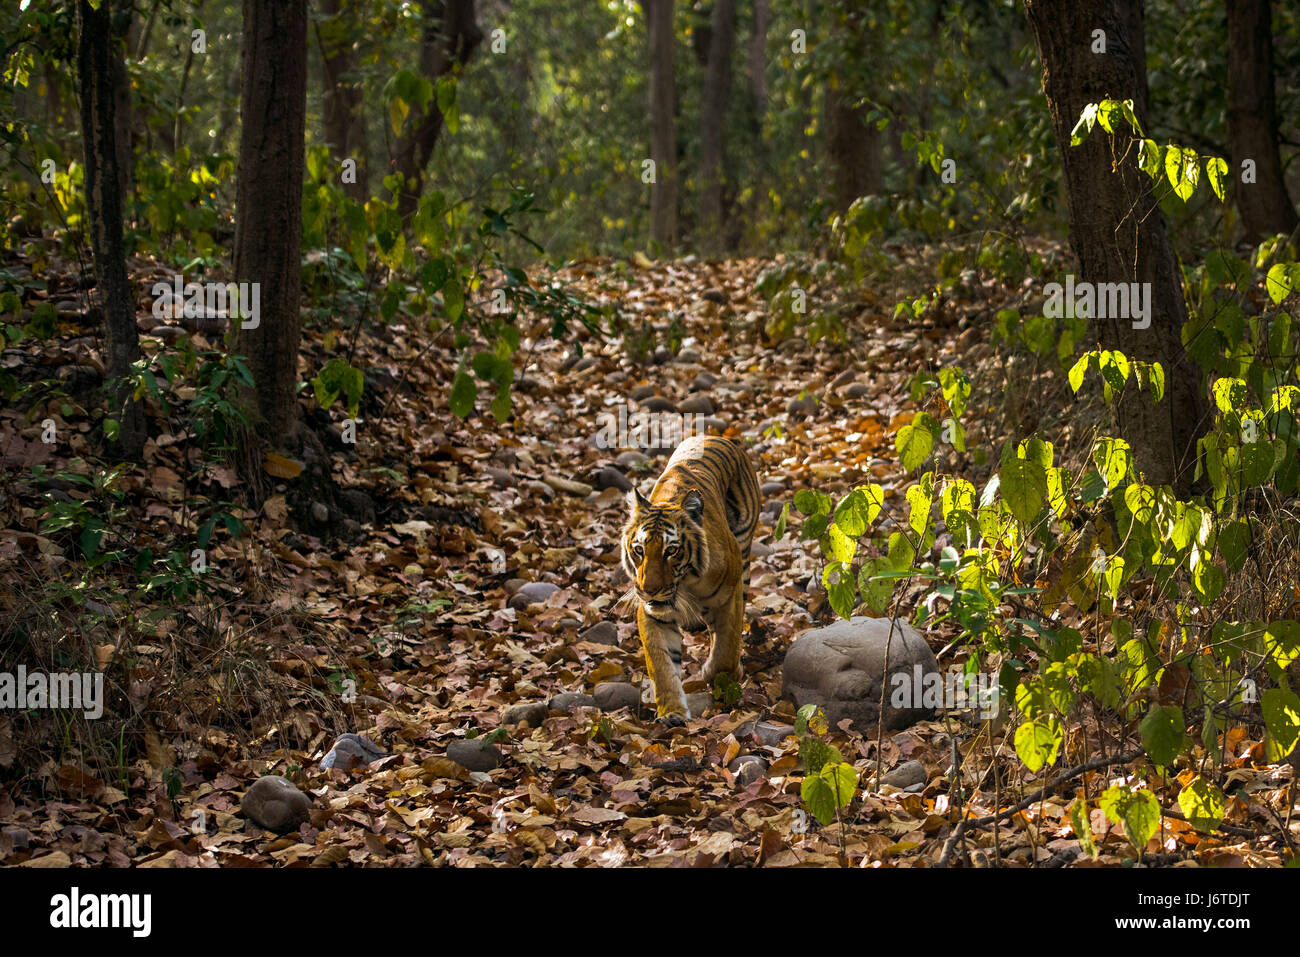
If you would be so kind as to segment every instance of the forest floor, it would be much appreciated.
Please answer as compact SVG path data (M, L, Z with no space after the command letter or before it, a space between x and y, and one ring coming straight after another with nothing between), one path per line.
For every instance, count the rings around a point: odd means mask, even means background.
M753 289L768 260L589 263L565 274L591 300L615 298L628 316L681 318L680 350L635 361L620 340L585 336L580 357L569 342L526 340L517 365L513 417L503 426L480 408L464 422L449 414L448 393L457 358L447 343L400 324L370 328L358 340L308 331L306 373L349 348L368 377L355 446L330 449L338 486L365 491L375 514L337 540L290 529L284 478L240 538L215 534L206 558L221 582L208 597L180 607L117 587L110 564L87 572L70 533L44 533L36 520L52 489L73 502L94 496L60 474L90 474L91 424L56 412L60 440L51 446L19 409L0 412L6 490L0 498L0 565L9 599L3 636L12 651L20 633L83 649L110 678L105 729L71 732L54 716L0 712L0 864L145 866L500 865L656 866L935 865L960 816L988 816L1038 789L1054 772L1031 775L1017 759L1005 722L983 723L967 711L891 733L828 732L865 785L838 824L802 828L797 740L764 742L743 732L746 722L793 723L793 706L780 700L782 657L796 633L834 618L821 585L818 544L771 534L782 505L807 486L837 495L866 480L886 488L885 513L897 509L910 482L895 456L893 434L916 413L908 382L918 370L955 362L987 382L972 404L970 441L997 448L997 404L1034 385L1011 380L977 319L1016 293L991 285L925 321L891 320L895 296L862 294L847 315L848 343L762 336L767 307ZM645 407L648 393L704 412L716 427L749 443L766 495L750 570L742 699L731 709L716 707L677 730L656 725L652 709L552 711L537 727L501 727L504 710L614 680L642 685L646 671L633 620L615 605L628 586L618 565L618 534L626 517L623 474L646 490L666 458L622 466L595 441L607 412ZM1016 866L1115 865L1134 855L1121 830L1094 809L1097 860L1083 853L1066 812L1077 787L1095 797L1115 775L1152 776L1142 763L1099 770L967 837L973 862ZM123 547L164 549L171 535L195 524L193 435L163 430L158 416L143 466L117 478L123 497L107 536ZM1236 739L1228 750L1238 790L1226 817L1239 834L1204 836L1170 817L1146 854L1152 862L1238 866L1277 863L1277 849L1264 836L1276 823L1246 794L1286 787L1290 769L1262 766L1258 742ZM284 836L266 832L240 813L241 793L264 774L286 775L312 797L311 821ZM69 305L52 340L23 344L32 367L62 377L96 360L94 344ZM320 768L337 734L363 733L387 756L350 770ZM500 766L477 772L448 758L448 746L469 736L491 736ZM920 761L928 780L918 792L874 782L904 761ZM943 668L966 658L948 623L925 633ZM1086 725L1068 743L1057 771L1123 742L1089 741ZM196 492L211 501L237 492L234 470L214 469ZM766 775L744 784L727 766L744 753L764 759ZM694 675L707 652L702 636L687 637L685 675ZM955 459L948 463L981 486L989 471ZM898 607L910 615L923 589L902 590ZM952 772L954 741L964 759Z

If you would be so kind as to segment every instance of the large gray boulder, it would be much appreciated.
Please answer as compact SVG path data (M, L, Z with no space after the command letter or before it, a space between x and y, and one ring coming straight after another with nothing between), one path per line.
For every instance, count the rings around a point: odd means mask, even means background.
M912 694L901 696L904 706L899 707L894 693L899 686L891 680L886 691L883 724L887 730L898 730L933 716L933 710L921 707L921 689L916 683L918 665L921 677L938 670L937 661L923 637L905 620L893 620L893 637L890 643L891 618L856 617L802 633L791 645L784 660L782 697L792 699L796 707L816 703L825 713L832 727L847 716L859 731L877 725L888 643L890 675L905 674L907 681L901 687Z

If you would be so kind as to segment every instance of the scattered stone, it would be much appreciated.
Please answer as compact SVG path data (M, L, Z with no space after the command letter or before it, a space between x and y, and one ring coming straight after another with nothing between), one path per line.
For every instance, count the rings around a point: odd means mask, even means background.
M245 793L241 802L241 808L244 814L264 828L279 833L292 830L308 820L312 806L311 800L288 779L278 775L268 775L258 779Z
M631 400L640 402L656 394L656 386L649 384L644 384L635 387L630 391L629 396Z
M509 470L497 467L489 467L485 469L485 473L493 482L498 488L507 488L515 485L515 477Z
M528 582L517 589L511 597L508 603L509 607L517 609L525 608L530 604L544 601L559 590L559 586L549 582Z
M831 381L830 386L833 389L838 388L851 382L855 379L857 374L856 370L850 368L844 370L840 373Z
M788 414L804 417L815 413L817 406L816 400L810 395L804 395L800 397L793 398L787 403L786 410Z
M691 391L706 391L712 388L718 382L718 377L712 373L707 371L702 371L695 376L690 387Z
M551 487L545 483L537 480L528 480L525 484L525 489L534 495L549 501L555 495L555 491Z
M321 769L337 768L347 771L373 763L386 756L385 752L364 736L352 733L344 733L337 738L329 751L322 760L320 765Z
M675 357L675 361L680 364L695 364L702 361L702 356L696 349L686 348L680 350Z
M649 458L637 450L621 452L616 460L617 464L624 469L628 471L641 469L649 463Z
M717 704L709 691L687 694L687 705L693 718L697 718L707 712L715 710Z
M677 405L677 412L701 414L708 416L713 414L714 407L710 399L702 394L695 394L690 396Z
M915 687L915 668L919 668L923 683L928 673L939 673L935 657L922 636L908 622L897 619L890 642L891 619L859 617L804 632L791 645L784 660L782 697L793 700L796 708L812 703L822 708L833 728L847 716L860 731L875 725L879 718L887 729L898 730L932 716L934 711L920 706L922 687ZM895 688L892 679L885 695L885 714L878 715L887 644L890 675L906 674L910 700L917 706L899 708L893 704Z
M654 395L641 400L639 404L642 410L652 412L666 412L675 410L675 406L672 400L662 396Z
M567 617L558 620L555 625L556 629L562 631L575 629L581 625L581 621L571 617Z
M848 387L844 392L845 397L852 399L856 399L864 397L870 394L871 388L867 383L855 382Z
M527 580L519 578L510 578L503 583L503 588L508 595L513 595L519 591L523 586L529 584Z
M724 433L728 427L728 422L712 416L705 416L700 420L700 424L705 432L715 430L719 433Z
M579 634L579 640L609 645L619 645L619 636L617 627L613 622L601 621Z
M572 370L576 372L581 372L593 367L598 364L598 360L595 356L587 355L580 359L573 365Z
M548 715L548 708L545 702L531 702L512 706L503 714L502 723L508 725L515 725L525 722L532 728L539 727Z
M741 787L746 787L766 774L767 767L764 761L756 755L741 755L736 758L728 765L728 769L736 776L737 782Z
M499 767L503 760L503 756L499 750L482 737L471 739L455 739L448 743L446 756L468 770L486 772Z
M598 490L613 488L623 491L630 491L633 486L624 473L617 468L607 466L596 471L592 476L592 485Z
M752 557L759 558L765 557L771 554L773 550L771 546L763 542L752 542L750 549L750 554Z
M914 760L909 760L883 775L880 781L880 785L891 785L903 790L918 784L924 785L928 778L928 772L921 762Z
M725 304L728 300L723 290L715 287L707 290L702 294L702 298L707 301L719 304Z
M639 706L641 697L639 689L631 683L609 681L598 683L593 692L593 697L597 706L603 711L613 711L622 708L631 708L635 714Z
M793 726L775 722L754 722L750 721L743 724L734 731L737 741L743 741L756 735L765 747L777 747L786 736L793 733Z
M329 518L329 510L322 502L312 502L310 509L313 520L319 523L326 523Z
M762 484L760 488L763 495L779 495L785 491L784 483L777 481L770 481Z
M547 706L552 710L557 710L567 712L583 707L597 707L595 698L591 695L578 692L566 692L553 696Z
M585 497L593 492L593 487L585 483L572 480L553 474L548 474L543 476L544 483L559 492L579 497Z

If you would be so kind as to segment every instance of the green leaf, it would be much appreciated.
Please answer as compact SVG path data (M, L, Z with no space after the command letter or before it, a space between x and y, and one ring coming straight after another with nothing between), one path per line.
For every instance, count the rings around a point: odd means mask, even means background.
M1182 709L1174 706L1153 705L1139 725L1139 733L1144 747L1149 757L1159 766L1170 767L1177 756L1183 749L1185 730Z
M454 378L449 402L452 413L462 419L468 416L473 410L477 393L477 387L473 379L465 370L463 366L457 370Z
M790 507L790 502L783 503L782 510L773 531L773 538L778 541L783 539L786 532Z
M1273 688L1264 692L1260 699L1266 730L1266 757L1271 762L1283 761L1295 748L1300 738L1300 700L1293 691L1283 688Z
M1047 478L1046 471L1040 462L1027 459L1011 458L1003 465L999 475L1004 499L1017 519L1027 525L1037 517L1046 501L1047 491Z
M1226 807L1224 795L1216 785L1198 775L1179 792L1178 801L1180 808L1190 824L1198 830L1207 834L1213 832L1224 818Z
M818 774L825 764L843 761L841 753L833 746L815 737L809 736L803 736L800 741L800 758L804 765L806 773L811 776Z
M795 508L806 516L812 516L830 513L831 499L829 495L813 489L801 489L796 492L793 500Z
M897 435L895 444L905 470L910 472L919 468L931 454L934 444L934 436L930 429L924 425L910 424L902 427Z
M1090 822L1087 803L1082 800L1076 800L1071 809L1070 818L1073 829L1079 841L1082 851L1095 861L1099 855Z
M1246 522L1239 520L1228 522L1220 531L1218 538L1218 549L1229 570L1235 573L1243 567L1251 539L1250 529Z
M1199 169L1198 156L1194 149L1171 146L1166 151L1164 160L1166 176L1177 196L1185 202L1192 196L1199 179Z
M851 617L856 595L854 577L850 568L841 561L828 563L823 572L823 583L826 587L829 601L833 610L841 617L846 619Z
M1159 803L1151 793L1145 790L1133 791L1124 786L1112 786L1099 798L1099 805L1110 820L1121 825L1135 849L1141 850L1158 831L1161 816Z
M1300 656L1300 622L1288 619L1282 619L1270 622L1265 633L1265 643L1269 653L1280 669L1285 669Z
M1209 157L1206 161L1206 169L1211 188L1221 202L1226 202L1225 185L1228 168L1227 162L1219 157Z
M1015 737L1015 749L1030 772L1036 772L1046 765L1054 765L1063 739L1063 732L1060 723L1053 717L1045 721L1035 720L1026 721L1018 728Z
M824 827L835 820L837 810L847 807L852 800L857 784L857 775L852 766L841 761L824 764L815 776L806 777L801 786L801 796L808 809Z
M1288 264L1282 263L1276 263L1270 268L1266 278L1266 289L1273 303L1278 304L1294 291L1294 272Z

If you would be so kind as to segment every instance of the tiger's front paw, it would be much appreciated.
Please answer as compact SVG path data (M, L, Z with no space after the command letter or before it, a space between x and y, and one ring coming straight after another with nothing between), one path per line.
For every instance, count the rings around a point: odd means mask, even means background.
M656 719L657 723L661 724L668 727L680 727L685 725L689 719L689 713L674 712L660 715Z

